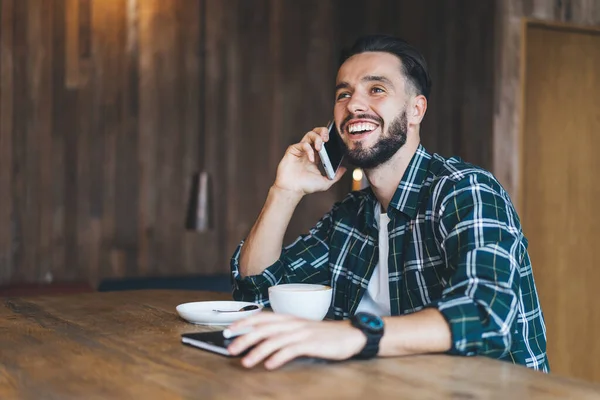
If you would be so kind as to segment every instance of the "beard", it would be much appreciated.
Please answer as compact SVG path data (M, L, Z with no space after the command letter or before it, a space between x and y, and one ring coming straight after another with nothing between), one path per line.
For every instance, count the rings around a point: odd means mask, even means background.
M362 142L357 142L351 151L346 144L346 156L349 162L355 166L364 169L373 169L387 162L407 141L407 117L405 109L390 123L387 135L380 138L378 142L374 144L371 148L364 148ZM383 123L379 126L383 132Z

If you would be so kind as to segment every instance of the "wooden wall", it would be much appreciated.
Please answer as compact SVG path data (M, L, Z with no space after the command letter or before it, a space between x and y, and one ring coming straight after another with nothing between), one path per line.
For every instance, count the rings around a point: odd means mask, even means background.
M434 84L422 135L426 147L446 155L458 155L485 167L492 167L494 0L361 1L357 0L169 0L0 0L0 282L86 280L95 283L105 277L226 273L229 257L238 241L248 232L260 209L285 148L314 126L325 124L332 111L334 82L339 51L359 34L381 32L400 35L421 48L429 62ZM200 170L209 172L212 228L206 232L185 231L184 221L192 174ZM311 196L302 202L291 224L288 239L307 229L351 188L348 177L329 192Z
M194 238L182 231L185 185L198 164L200 66L199 5L197 1L124 0L104 1L82 0L2 0L1 51L2 127L2 163L0 231L0 281L89 280L94 282L101 277L168 273L171 267L180 272L193 271L200 258Z
M524 19L571 24L582 26L600 26L600 1L596 0L497 0L496 19L496 45L496 58L499 62L495 70L495 87L493 125L493 171L505 187L520 210L521 194L519 190L521 170L519 157L520 151L521 110L522 104L522 80L521 61L523 45Z

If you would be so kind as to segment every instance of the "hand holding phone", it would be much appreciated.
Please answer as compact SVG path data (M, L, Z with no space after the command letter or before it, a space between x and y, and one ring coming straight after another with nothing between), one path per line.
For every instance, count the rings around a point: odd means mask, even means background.
M342 175L339 170L345 169L340 165L345 151L345 147L339 136L334 125L330 123L327 127L318 127L306 133L300 141L288 147L284 156L278 165L274 187L284 189L290 193L296 193L301 196L309 194L328 190ZM329 135L324 135L327 128ZM329 136L327 142L324 141L326 136Z
M333 180L340 165L343 159L344 152L343 143L338 132L334 121L331 121L327 126L329 134L329 140L323 143L323 145L319 151L319 156L326 175L331 180Z

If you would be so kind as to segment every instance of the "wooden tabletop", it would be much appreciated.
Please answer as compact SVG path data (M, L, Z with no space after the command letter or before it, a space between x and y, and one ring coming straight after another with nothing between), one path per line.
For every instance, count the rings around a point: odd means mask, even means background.
M466 358L440 355L338 362L296 361L276 371L267 371L262 368L247 370L240 366L239 359L228 358L183 345L179 342L182 333L216 329L188 324L177 316L175 307L183 302L228 299L229 295L207 292L151 290L73 295L53 297L5 298L0 313L0 399L140 399L225 398L229 399L336 398L478 399L483 398L535 399L564 398L583 399L600 398L600 386L549 375L483 357Z

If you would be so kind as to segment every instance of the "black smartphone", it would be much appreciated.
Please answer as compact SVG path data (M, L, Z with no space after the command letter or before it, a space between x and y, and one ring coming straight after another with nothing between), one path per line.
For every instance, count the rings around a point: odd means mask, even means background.
M236 338L226 339L223 335L223 330L219 331L215 331L182 334L182 343L188 345L228 357L239 357L243 356L249 352L251 348L241 354L234 356L227 351L227 346Z
M337 170L341 164L344 154L344 145L338 132L334 121L331 121L327 126L329 133L329 139L321 148L319 152L319 156L326 175L330 180L334 179Z

